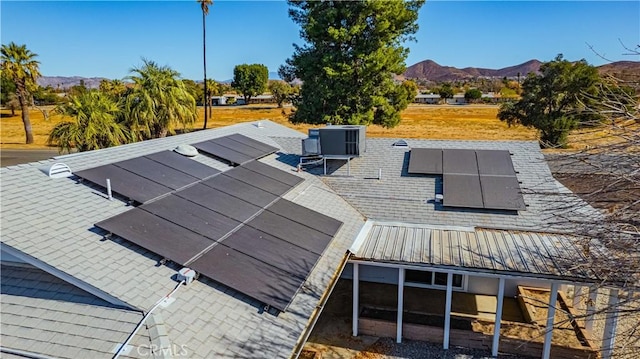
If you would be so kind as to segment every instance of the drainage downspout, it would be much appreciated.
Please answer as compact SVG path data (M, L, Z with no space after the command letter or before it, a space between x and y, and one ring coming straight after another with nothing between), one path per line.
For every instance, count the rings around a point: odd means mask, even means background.
M328 299L330 296L348 261L350 254L347 250L340 264L339 269L335 273L331 280L329 287L322 296L319 303L314 310L310 318L309 324L301 335L295 346L290 359L297 359L299 356L303 348L316 324L318 319L324 308Z

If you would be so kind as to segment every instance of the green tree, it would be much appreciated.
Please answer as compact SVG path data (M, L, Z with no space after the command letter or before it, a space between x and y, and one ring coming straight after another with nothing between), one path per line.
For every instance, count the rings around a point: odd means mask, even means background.
M454 90L451 85L452 84L446 83L445 83L438 89L438 93L443 101L446 103L446 99L453 98L454 94Z
M7 45L3 44L1 48L2 62L1 66L3 75L12 80L16 87L16 95L22 111L22 119L26 137L26 143L29 144L33 143L33 133L31 123L29 117L29 105L32 93L36 86L36 79L40 76L39 69L39 62L35 59L38 55L27 49L25 45L18 45L12 42Z
M292 86L287 83L283 81L276 80L269 82L268 88L270 92L277 104L279 108L283 108L283 103L289 100L290 97L293 92Z
M99 91L88 91L69 98L69 102L56 107L55 112L61 115L72 117L73 121L64 121L57 124L50 133L48 139L48 144L58 146L60 152L71 152L74 148L81 152L119 145L131 142L132 138L129 130L120 117L122 112L116 101L107 94Z
M202 15L203 41L203 60L204 82L204 87L203 96L205 96L203 100L204 108L204 124L203 129L206 129L208 120L207 109L208 101L209 97L207 95L211 92L207 90L208 85L206 73L206 17L209 12L209 6L213 4L213 0L197 0L201 7Z
M132 69L134 75L129 77L134 82L134 88L127 96L125 100L125 113L127 122L137 139L144 139L164 137L168 134L173 134L176 126L181 125L185 127L194 123L197 118L197 112L195 100L187 90L186 86L179 78L179 73L167 66L159 66L155 62L144 59L142 67Z
M235 66L234 71L234 76L232 86L242 94L247 105L251 97L264 93L267 87L268 79L268 68L261 64L243 64Z
M207 79L204 87L207 92L206 98L208 107L209 107L209 118L212 118L212 97L217 95L218 90L218 86L216 81L212 79ZM206 106L205 109L206 111Z
M479 89L475 88L474 88L467 90L464 95L466 101L472 103L470 102L475 102L480 99L481 99L482 95L482 93Z
M306 44L302 46L294 45L294 54L278 72L287 80L300 79L302 83L300 94L294 101L296 108L291 121L295 123L369 124L373 123L389 127L397 125L403 101L398 101L403 90L402 85L394 82L393 75L400 75L407 69L404 62L408 54L408 49L402 46L403 41L410 40L417 29L418 12L424 0L399 1L378 1L372 0L335 2L301 1L289 0L289 14L293 21L301 27L301 36Z
M114 100L118 100L122 98L126 95L127 90L127 86L122 80L116 79L111 80L105 79L100 82L99 89L100 91L105 93L112 97Z
M522 98L514 103L505 103L501 108L497 117L509 125L519 124L539 130L541 144L545 147L565 146L569 132L582 124L589 124L596 120L594 113L583 110L589 106L598 92L598 86L601 82L597 69L589 64L584 60L572 62L563 59L562 55L558 55L553 61L542 64L539 75L529 73L522 86Z
M196 105L203 105L204 95L203 89L201 85L197 83L193 80L187 79L183 79L182 81L188 93L195 99L196 103Z

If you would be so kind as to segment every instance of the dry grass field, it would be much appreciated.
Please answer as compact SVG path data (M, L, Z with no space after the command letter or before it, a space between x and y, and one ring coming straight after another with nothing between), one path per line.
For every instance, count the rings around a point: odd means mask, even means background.
M373 137L448 139L489 140L535 140L536 132L522 127L508 127L496 118L498 107L484 105L464 106L412 105L402 113L402 123L394 129L388 129L378 126L370 126L367 131L367 135ZM37 149L46 148L46 139L51 129L64 118L54 115L45 120L42 112L34 109L30 113L35 142L31 145L24 145L24 131L19 111L11 118L9 110L2 109L0 121L0 148L9 149ZM213 119L209 119L208 128L214 128L241 122L267 119L304 132L310 127L317 127L306 125L293 125L287 121L286 115L290 112L289 108L282 109L267 105L213 107ZM194 125L194 129L202 128L204 115L201 107L198 122Z

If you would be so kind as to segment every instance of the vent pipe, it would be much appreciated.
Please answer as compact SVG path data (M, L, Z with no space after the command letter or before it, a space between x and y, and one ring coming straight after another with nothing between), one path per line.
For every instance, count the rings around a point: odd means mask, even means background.
M382 178L382 168L379 168L378 175L378 180L381 180Z
M109 180L107 177L106 181L106 185L108 198L109 200L113 200L112 193L110 178Z

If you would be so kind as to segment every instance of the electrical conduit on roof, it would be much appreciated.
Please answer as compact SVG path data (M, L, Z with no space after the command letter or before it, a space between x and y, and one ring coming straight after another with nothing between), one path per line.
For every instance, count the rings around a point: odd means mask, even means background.
M127 338L125 342L117 349L117 351L113 357L113 359L119 358L121 354L125 352L127 346L132 339L148 318L159 305L165 300L169 298L184 284L186 284L186 280L181 280L176 286L173 290L156 302L154 306L147 312L139 323L136 327Z

